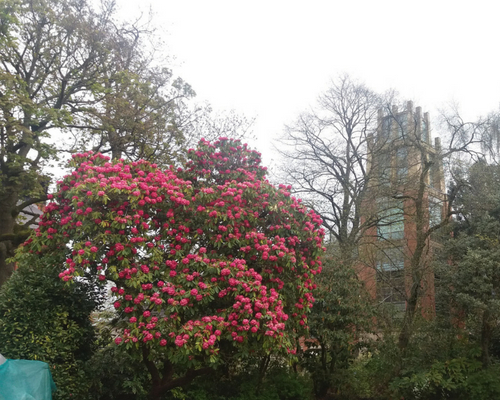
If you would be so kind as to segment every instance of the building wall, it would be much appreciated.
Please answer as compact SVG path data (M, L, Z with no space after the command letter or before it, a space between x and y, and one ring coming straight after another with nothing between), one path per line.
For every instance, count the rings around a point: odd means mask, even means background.
M412 102L408 102L406 108L400 112L396 107L379 111L378 130L369 141L369 152L367 164L370 176L370 182L363 204L363 223L370 219L375 222L364 234L359 251L360 261L357 266L358 275L373 298L391 303L403 310L415 276L420 276L421 288L420 307L424 316L429 317L434 314L435 306L434 275L431 262L433 249L439 247L439 243L435 242L432 235L426 239L422 257L415 256L419 243L423 243L422 235L428 232L430 226L434 225L445 217L446 200L443 170L440 154L440 142L437 138L433 147L431 143L431 133L428 113L423 114L420 107L414 109Z

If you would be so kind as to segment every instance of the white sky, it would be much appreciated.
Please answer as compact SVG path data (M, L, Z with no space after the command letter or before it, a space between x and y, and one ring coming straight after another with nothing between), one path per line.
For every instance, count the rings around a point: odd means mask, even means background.
M433 115L451 101L458 103L465 117L470 119L500 108L500 1L426 0L422 1L386 0L311 0L307 1L251 0L117 0L117 5L125 14L134 15L152 8L156 22L161 28L170 53L175 57L174 72L192 85L200 100L208 100L215 108L230 109L258 118L253 129L259 140L255 147L264 154L264 165L271 163L270 140L279 136L284 126L314 103L317 96L328 87L330 79L346 72L379 92L395 88L404 100L412 100Z

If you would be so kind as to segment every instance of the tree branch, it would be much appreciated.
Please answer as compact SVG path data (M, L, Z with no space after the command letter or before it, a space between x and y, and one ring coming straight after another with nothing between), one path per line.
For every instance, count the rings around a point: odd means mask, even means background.
M27 207L34 204L39 203L45 202L48 198L47 196L42 196L40 197L31 199L26 201L15 207L12 211L12 216L15 217Z

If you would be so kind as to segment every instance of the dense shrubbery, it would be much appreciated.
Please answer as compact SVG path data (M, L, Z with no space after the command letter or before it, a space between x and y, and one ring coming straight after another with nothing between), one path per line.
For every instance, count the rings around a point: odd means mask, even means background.
M184 169L161 171L152 163L112 161L100 155L80 154L73 159L74 172L59 183L59 191L48 206L38 230L18 254L19 269L0 292L0 352L11 358L31 358L49 362L59 389L57 398L124 400L169 399L200 400L264 400L325 399L348 400L375 399L494 399L499 397L497 331L491 328L485 342L484 327L492 327L495 299L489 286L468 284L466 270L481 271L475 282L497 283L495 257L498 244L491 226L497 214L475 219L477 225L454 226L456 233L443 248L443 258L436 257L438 313L432 322L416 316L412 340L402 352L395 334L401 321L382 307L371 308L353 269L337 259L334 246L322 257L322 232L319 218L291 197L287 186L274 187L264 180L258 154L226 139L213 145L202 140L198 149L190 151L190 160ZM110 284L113 300L104 311L89 316L99 306L105 282ZM469 229L482 234L469 238L464 234ZM492 310L485 319L483 303ZM460 266L460 273L453 273L451 266ZM315 276L324 266L323 275Z
M148 370L151 383L147 390L151 398L159 398L171 389L188 384L191 380L228 359L275 354L287 359L296 352L298 335L307 333L307 315L313 304L314 275L320 272L323 234L320 218L290 195L289 186L276 188L264 180L259 155L234 141L223 139L213 144L202 140L198 149L189 151L190 160L185 169L161 171L155 164L143 161L129 163L89 153L75 155L71 164L75 170L59 183L57 193L46 207L35 234L21 247L16 259L21 267L49 264L59 269L59 279L79 284L85 276L98 288L110 283L116 317L110 336Z
M197 380L191 385L178 394L178 398L193 400L305 400L313 399L312 383L308 376L301 375L282 365L277 365L269 369L264 377L261 375L258 367L249 363L241 363L243 364L226 374L217 373ZM214 382L220 383L214 386Z
M99 303L99 298L90 285L80 282L70 286L61 281L58 277L61 259L45 260L46 264L22 265L0 290L0 351L6 358L40 360L49 363L58 390L55 398L63 400L70 398L79 399L88 392L89 383L85 373L85 364L90 358L95 348L95 332L90 320L90 314Z

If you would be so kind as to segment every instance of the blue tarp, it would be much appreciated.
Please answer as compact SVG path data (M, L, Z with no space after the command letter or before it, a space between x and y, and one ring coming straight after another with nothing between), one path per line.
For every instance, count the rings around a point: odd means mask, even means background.
M57 389L52 378L48 364L40 361L22 360L15 360L7 359L0 367L0 400L52 400L52 392Z

